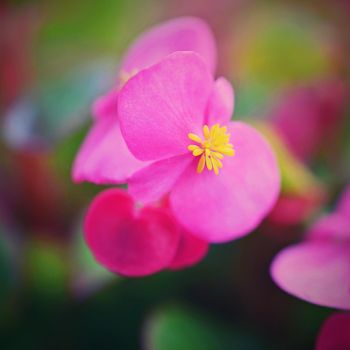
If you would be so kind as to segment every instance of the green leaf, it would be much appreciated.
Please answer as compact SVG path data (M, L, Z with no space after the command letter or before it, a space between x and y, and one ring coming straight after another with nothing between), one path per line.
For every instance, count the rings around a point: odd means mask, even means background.
M246 349L263 349L257 340L243 332L241 333L232 326L213 321L200 313L178 306L174 305L165 307L159 310L146 322L145 329L145 343L147 350L212 350L217 349L221 350Z

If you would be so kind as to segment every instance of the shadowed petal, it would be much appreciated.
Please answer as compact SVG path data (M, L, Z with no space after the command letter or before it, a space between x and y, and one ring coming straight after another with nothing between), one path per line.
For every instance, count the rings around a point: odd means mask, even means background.
M330 316L324 323L322 327L318 336L316 346L316 350L350 350L350 313L337 313Z
M160 208L145 207L136 215L133 201L127 193L117 189L111 189L100 193L91 204L85 218L84 225L85 239L96 260L108 269L116 273L128 276L143 276L157 272L169 266L176 252L179 241L179 232L177 224L167 212Z
M145 204L159 199L170 191L178 179L192 160L192 156L188 154L183 155L163 160L153 163L137 172L130 178L128 182L130 194L137 200Z
M125 183L127 178L135 172L147 164L136 159L131 153L127 147L122 137L119 125L113 117L108 117L97 119L92 126L78 153L73 166L73 181L78 182L87 181L98 184L112 184Z

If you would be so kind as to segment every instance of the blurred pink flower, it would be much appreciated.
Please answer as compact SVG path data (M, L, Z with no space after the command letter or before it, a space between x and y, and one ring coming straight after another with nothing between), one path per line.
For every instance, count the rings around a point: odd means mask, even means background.
M306 241L284 249L277 256L274 260L271 269L271 273L274 280L282 289L291 294L309 302L325 306L343 309L350 309L350 227L349 223L350 213L350 185L343 195L335 211L332 213L319 219L311 228L307 235Z
M350 350L350 314L346 313L337 313L330 316L324 323L319 333L316 344L316 350Z
M206 254L208 250L208 243L193 236L177 223L166 204L162 203L156 206L148 206L141 208L136 207L130 195L121 189L110 189L102 192L94 199L89 208L85 218L84 225L85 239L96 260L111 271L123 275L136 277L152 274L167 268L178 269L190 266L201 260Z
M233 91L230 83L223 78L214 81L212 74L200 56L192 52L177 52L170 55L157 64L138 73L123 86L118 97L118 112L123 136L130 150L135 157L143 161L153 161L151 164L135 173L128 182L130 193L138 200L144 203L155 201L170 192L170 205L175 216L185 228L194 233L199 237L210 242L223 242L242 236L255 228L274 205L278 195L280 186L279 170L272 150L266 141L255 129L241 122L230 122L234 103Z
M117 97L119 89L127 80L137 72L156 63L172 52L184 50L193 51L199 53L213 73L216 66L216 50L214 38L209 28L202 20L191 17L182 17L164 23L152 28L139 37L130 47L122 61L119 72L116 87L96 101L93 107L94 120L93 125L82 146L74 162L72 175L75 182L87 181L100 184L109 184L124 183L131 174L146 164L138 160L129 152L120 132L117 109Z
M304 160L309 160L323 146L329 147L331 139L336 136L344 116L344 111L346 98L346 92L344 84L341 81L333 80L319 82L314 86L298 88L288 93L284 96L274 112L272 118L276 127L283 137L288 145L295 155Z

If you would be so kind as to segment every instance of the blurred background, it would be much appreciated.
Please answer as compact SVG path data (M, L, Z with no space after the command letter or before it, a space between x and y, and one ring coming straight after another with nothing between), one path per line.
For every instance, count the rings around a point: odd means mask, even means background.
M350 120L349 116L350 2L346 0L275 1L239 0L92 0L0 1L0 348L2 349L92 349L101 348L163 350L246 349L312 349L320 326L332 310L312 305L289 296L275 286L269 275L269 266L276 253L284 247L301 239L310 223L333 206L339 194L350 181ZM112 86L121 56L133 39L150 26L181 15L194 15L205 19L214 31L219 51L218 74L228 77L235 87L236 99L235 117L255 124L271 140L279 159L282 175L282 192L276 207L256 232L230 244L212 246L208 255L200 264L186 270L163 272L147 278L129 279L116 276L97 266L83 242L81 222L87 205L103 187L89 184L74 185L70 173L73 159L91 123L90 107L93 100Z

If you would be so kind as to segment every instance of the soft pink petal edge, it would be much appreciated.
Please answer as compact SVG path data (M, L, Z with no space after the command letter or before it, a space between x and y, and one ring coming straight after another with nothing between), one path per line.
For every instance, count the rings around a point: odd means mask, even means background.
M271 275L276 284L282 289L288 293L308 302L324 306L342 309L350 309L350 245L338 243L333 244L309 241L286 248L279 253L275 258L271 266Z
M84 141L80 148L73 164L72 175L74 182L78 183L86 181L98 184L116 184L125 183L128 177L141 168L149 164L136 159L131 153L127 147L122 136L119 125L113 117L108 117L95 120Z

